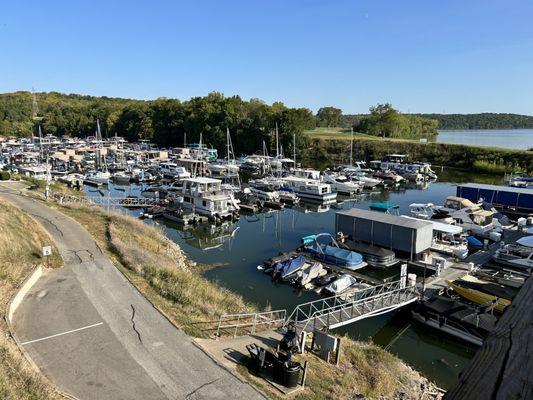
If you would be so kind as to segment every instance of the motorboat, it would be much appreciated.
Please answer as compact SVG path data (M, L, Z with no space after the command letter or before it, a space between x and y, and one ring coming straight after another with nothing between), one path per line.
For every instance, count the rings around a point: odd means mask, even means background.
M430 203L423 205L417 203L411 204L410 208L411 212L415 217L423 219L440 220L447 223L452 223L463 228L465 232L469 233L482 238L488 238L494 241L501 240L502 225L498 220L494 219L496 212L492 210L485 210L479 205L472 203L470 200L454 196L448 196L445 201L443 206L435 206Z
M190 172L187 171L185 167L179 166L178 164L171 162L165 162L159 164L159 171L163 176L168 178L180 180L190 178L191 176Z
M362 186L360 183L352 181L345 176L345 175L325 172L321 179L322 182L330 185L333 191L341 194L345 194L349 196L355 194L362 192Z
M327 274L327 271L325 270L320 262L315 262L305 266L304 268L299 270L295 277L294 282L297 286L304 287L308 286L314 280L322 276Z
M463 228L459 226L445 223L433 220L430 220L433 226L433 234L432 243L430 249L439 253L455 257L460 260L464 260L469 254L467 239L464 236ZM409 216L403 216L404 218L417 219Z
M315 235L310 235L302 238L302 245L299 249L313 258L324 263L333 265L351 270L356 270L364 267L368 264L363 261L363 256L357 252L341 247L333 237L328 232Z
M86 174L84 178L84 183L92 186L96 186L107 185L109 182L111 175L108 171L93 171L86 173Z
M505 245L494 253L493 259L496 263L513 268L522 269L528 271L533 271L533 248L514 243Z
M167 196L168 192L164 187L158 186L151 186L141 191L141 196L142 196L146 198L156 198L163 199Z
M273 269L273 278L283 280L288 280L291 275L295 274L302 269L310 265L304 256L300 255L286 260L280 261L274 264Z
M497 320L494 315L481 309L468 305L446 297L437 295L427 300L423 301L412 310L412 315L415 320L425 325L475 345L480 346L483 344L483 340L494 330Z
M493 305L495 310L502 312L510 305L512 300L518 291L517 289L508 287L492 282L479 279L472 275L466 275L452 282L448 281L447 282L454 291L462 297L477 304L484 305Z
M348 274L344 274L337 279L323 288L322 291L332 295L340 295L348 290L357 283L356 278Z

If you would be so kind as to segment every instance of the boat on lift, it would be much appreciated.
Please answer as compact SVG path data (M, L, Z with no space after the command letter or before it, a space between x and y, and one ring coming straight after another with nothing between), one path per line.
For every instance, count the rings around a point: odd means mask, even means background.
M314 235L310 235L302 238L302 245L299 249L304 253L317 260L324 263L329 264L351 270L356 270L364 267L368 264L363 261L363 256L357 252L347 249L342 246L328 233L321 233Z

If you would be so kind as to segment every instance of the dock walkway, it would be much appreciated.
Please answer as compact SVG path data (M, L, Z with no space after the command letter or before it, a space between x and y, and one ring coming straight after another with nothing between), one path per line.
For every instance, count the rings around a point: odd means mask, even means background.
M445 400L490 399L533 399L533 323L533 280L530 276L526 281L508 309L497 324L496 329L489 335L468 366L462 373L456 386L445 395Z

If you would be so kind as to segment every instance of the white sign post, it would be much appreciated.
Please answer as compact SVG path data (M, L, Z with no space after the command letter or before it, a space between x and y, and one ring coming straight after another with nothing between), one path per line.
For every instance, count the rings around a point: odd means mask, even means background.
M50 246L46 246L42 247L42 253L45 258L46 256L46 267L50 266L49 265L49 257L52 253L52 247Z

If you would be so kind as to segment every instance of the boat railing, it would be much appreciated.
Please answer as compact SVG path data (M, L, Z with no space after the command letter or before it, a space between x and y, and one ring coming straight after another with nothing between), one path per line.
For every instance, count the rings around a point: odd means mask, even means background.
M293 324L300 330L307 330L312 327L321 327L330 328L343 325L357 320L387 312L416 300L420 296L415 286L406 286L406 280L400 280L373 286L350 293L343 293L326 298L313 301L297 306L286 321L284 327Z
M231 335L234 337L247 334L253 334L260 330L270 329L281 326L285 323L287 313L285 309L281 310L278 310L255 313L228 314L220 315L215 334L217 338L226 335Z

